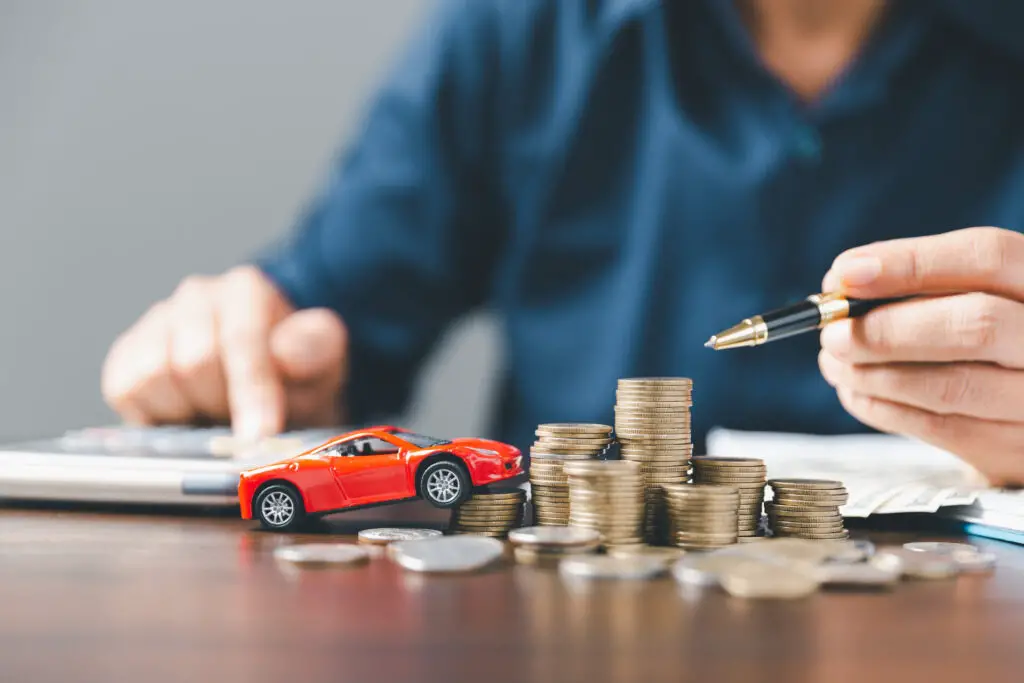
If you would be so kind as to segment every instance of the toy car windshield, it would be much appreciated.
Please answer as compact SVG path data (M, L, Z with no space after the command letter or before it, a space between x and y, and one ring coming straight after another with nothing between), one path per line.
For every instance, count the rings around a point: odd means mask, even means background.
M392 429L387 431L420 448L429 448L450 443L450 440L443 440L406 431L399 429Z

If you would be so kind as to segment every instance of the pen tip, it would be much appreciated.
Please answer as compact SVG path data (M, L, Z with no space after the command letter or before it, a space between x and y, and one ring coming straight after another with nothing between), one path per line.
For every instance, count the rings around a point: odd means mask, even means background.
M712 336L704 345L705 348L710 348L714 349L716 344L717 339L716 336Z

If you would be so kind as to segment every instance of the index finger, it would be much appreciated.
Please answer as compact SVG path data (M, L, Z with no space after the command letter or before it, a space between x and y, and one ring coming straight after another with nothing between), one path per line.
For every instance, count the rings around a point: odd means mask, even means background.
M276 320L274 296L262 287L259 278L243 269L226 274L220 294L220 324L221 360L226 380L232 425L236 433L252 438L279 432L285 427L285 400L282 380L272 358L270 348L270 332Z
M906 238L874 243L852 249L838 256L823 281L823 291L841 291L852 297L871 298L911 295L979 291L1024 301L1024 235L1013 231L988 227L977 227L918 238Z

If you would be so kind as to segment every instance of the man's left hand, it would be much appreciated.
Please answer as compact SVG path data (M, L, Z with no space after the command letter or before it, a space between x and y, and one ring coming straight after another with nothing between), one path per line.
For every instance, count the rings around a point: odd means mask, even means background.
M831 323L822 330L819 363L824 378L835 388L842 405L858 420L881 431L911 436L951 452L971 463L995 485L1024 484L1024 234L995 228L971 228L938 235L881 242L852 249L837 257L823 281L822 292L841 291L851 297L868 299L909 295L924 295L917 299L881 307L860 318Z

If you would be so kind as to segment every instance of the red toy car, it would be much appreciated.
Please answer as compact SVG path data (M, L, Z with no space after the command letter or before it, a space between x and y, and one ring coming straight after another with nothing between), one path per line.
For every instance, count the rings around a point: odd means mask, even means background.
M341 435L311 450L288 459L242 472L238 492L243 519L258 519L264 528L276 530L294 530L309 516L418 498L422 498L438 508L451 508L471 497L473 488L490 484L524 474L520 449L499 442L472 438L441 440L417 434L392 426L376 426Z

